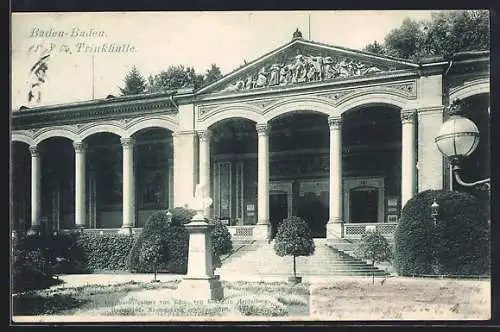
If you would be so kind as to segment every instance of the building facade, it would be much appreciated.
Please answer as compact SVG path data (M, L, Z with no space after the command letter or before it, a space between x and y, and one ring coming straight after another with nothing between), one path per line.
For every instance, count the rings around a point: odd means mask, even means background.
M234 236L261 239L273 237L280 221L291 215L303 217L309 224L314 237L360 238L368 225L374 225L383 233L389 235L395 231L401 209L410 198L419 191L454 187L448 164L435 145L434 139L442 123L447 117L446 106L457 99L464 103L465 115L475 122L481 133L480 145L464 166L465 178L479 178L489 174L489 52L470 52L457 54L450 60L435 58L417 63L305 40L297 33L291 41L232 72L215 82L198 90L186 89L162 93L108 98L83 102L19 109L12 112L11 206L13 227L17 230L54 231L69 229L134 231L141 228L153 212L180 206L192 206L197 183L213 202L207 213L226 222Z

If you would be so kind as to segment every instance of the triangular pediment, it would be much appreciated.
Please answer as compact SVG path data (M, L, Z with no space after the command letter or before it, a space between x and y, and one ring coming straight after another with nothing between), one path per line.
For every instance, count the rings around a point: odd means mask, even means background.
M417 64L404 60L381 56L355 50L322 44L301 39L297 39L265 55L226 75L219 80L199 90L199 93L239 93L271 88L347 79L355 77L371 76L397 70L409 70L418 68Z

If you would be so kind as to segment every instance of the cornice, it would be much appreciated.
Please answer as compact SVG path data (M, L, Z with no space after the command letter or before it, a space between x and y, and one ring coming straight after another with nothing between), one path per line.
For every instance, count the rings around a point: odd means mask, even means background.
M72 124L91 121L102 120L111 120L127 118L152 114L172 114L177 113L177 110L169 99L157 101L124 102L101 105L97 104L85 105L69 105L65 108L64 105L58 105L54 107L40 108L12 112L12 124L14 129L41 127L51 125Z

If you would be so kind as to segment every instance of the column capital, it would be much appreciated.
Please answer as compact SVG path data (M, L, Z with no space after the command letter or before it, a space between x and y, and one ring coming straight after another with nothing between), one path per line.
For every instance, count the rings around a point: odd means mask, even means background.
M135 140L133 138L129 137L123 137L119 139L123 148L128 148L133 147L134 143L135 145Z
M38 157L39 155L39 153L38 146L34 145L30 146L29 145L29 149L32 157Z
M342 118L339 116L329 116L328 119L328 123L330 130L336 129L340 129L342 124Z
M409 110L401 110L400 115L402 124L409 123L414 123L416 112L416 110L415 109L411 109Z
M267 123L257 123L256 126L256 130L259 136L268 136L270 131L270 125Z
M198 135L200 142L209 142L211 135L211 131L210 129L206 129L204 130L197 130L196 133Z
M87 144L86 144L82 142L74 142L73 145L74 149L76 153L81 153L85 152L86 148L87 148Z

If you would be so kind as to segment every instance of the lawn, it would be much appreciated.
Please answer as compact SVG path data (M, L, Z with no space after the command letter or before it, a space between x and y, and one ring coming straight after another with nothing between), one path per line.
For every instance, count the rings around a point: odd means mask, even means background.
M386 279L381 285L382 278L376 279L373 286L370 278L342 279L332 283L318 283L311 287L311 316L324 320L484 320L491 319L490 280L431 279L394 277Z
M54 315L65 318L72 317L94 317L99 316L105 319L118 316L124 318L133 316L146 317L171 317L179 319L194 317L207 317L211 319L219 317L226 317L245 319L245 317L282 317L301 316L305 318L309 316L309 285L305 283L295 285L284 282L265 283L261 282L223 282L225 297L223 301L185 301L174 296L178 281L152 283L144 282L130 282L119 284L102 286L90 285L78 287L32 291L16 295L13 299L14 316L37 316L37 321Z
M13 299L14 321L135 321L172 320L259 320L268 319L291 320L484 320L490 318L490 280L432 279L394 277L385 279L377 278L372 286L371 278L355 277L338 277L327 281L321 279L294 285L286 282L269 282L223 281L225 297L223 301L185 301L174 296L179 281L149 282L139 282L135 281L111 285L89 285L78 287L54 288L17 294Z

